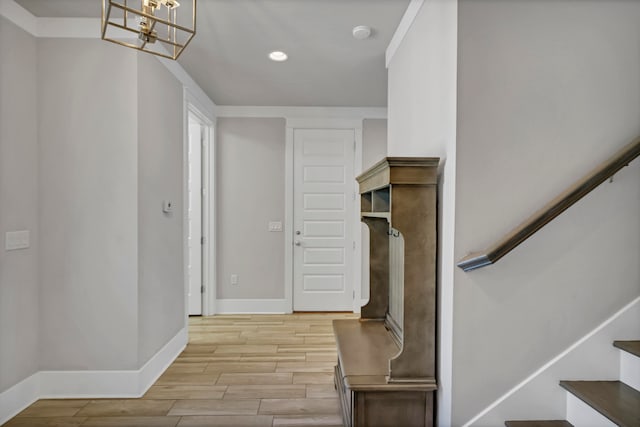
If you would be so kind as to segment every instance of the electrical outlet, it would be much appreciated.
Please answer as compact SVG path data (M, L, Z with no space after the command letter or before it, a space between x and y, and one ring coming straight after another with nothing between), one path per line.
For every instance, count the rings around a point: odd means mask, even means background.
M232 274L230 279L231 285L238 285L238 275L236 274Z

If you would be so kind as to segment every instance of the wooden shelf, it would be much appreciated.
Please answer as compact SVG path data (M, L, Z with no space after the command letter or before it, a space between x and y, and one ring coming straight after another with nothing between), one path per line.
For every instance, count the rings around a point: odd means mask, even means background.
M361 215L362 217L371 218L381 218L390 219L391 215L390 212L362 212Z

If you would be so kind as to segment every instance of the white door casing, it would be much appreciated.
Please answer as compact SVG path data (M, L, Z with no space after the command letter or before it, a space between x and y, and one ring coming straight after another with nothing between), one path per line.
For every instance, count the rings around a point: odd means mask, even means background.
M354 290L353 285L355 242L354 227L355 183L354 179L355 129L293 129L293 309L297 311L351 311L353 307Z
M188 261L187 265L188 285L188 315L202 315L202 289L203 285L202 274L202 194L202 146L204 129L201 123L190 115L189 120L188 169L188 216L187 220L188 228Z

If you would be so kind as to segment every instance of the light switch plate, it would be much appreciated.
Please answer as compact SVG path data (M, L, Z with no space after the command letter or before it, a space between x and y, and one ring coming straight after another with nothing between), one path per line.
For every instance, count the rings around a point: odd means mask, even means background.
M172 213L173 209L173 204L172 202L168 200L164 200L163 203L163 212L166 213Z
M23 230L19 231L6 232L5 237L5 249L8 251L21 249L25 249L30 247L30 234L29 230Z
M269 224L268 228L270 232L281 232L282 230L282 222L280 221L270 221Z

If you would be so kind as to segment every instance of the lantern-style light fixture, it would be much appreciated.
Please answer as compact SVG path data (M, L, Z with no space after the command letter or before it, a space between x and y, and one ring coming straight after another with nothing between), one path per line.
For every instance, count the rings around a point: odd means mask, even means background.
M194 36L196 31L196 0L102 0L102 26L101 31L102 39L132 48L174 60L178 58Z

